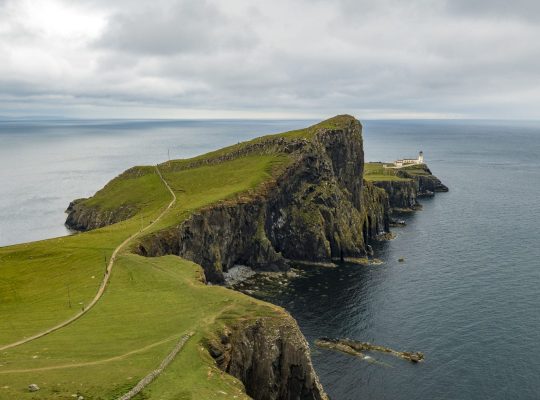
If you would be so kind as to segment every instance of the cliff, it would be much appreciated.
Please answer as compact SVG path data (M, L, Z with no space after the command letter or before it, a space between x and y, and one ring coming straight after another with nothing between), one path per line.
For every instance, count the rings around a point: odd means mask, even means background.
M209 340L207 346L211 355L215 360L219 368L242 381L245 387L247 394L257 400L293 399L302 400L323 400L327 398L311 363L308 344L299 329L294 319L284 312L280 318L273 318L263 317L253 320L238 322L230 328L224 330L219 336Z
M108 183L91 198L82 198L73 200L65 211L68 215L65 224L69 229L79 231L87 231L111 225L131 218L148 205L148 200L153 198L151 193L146 193L145 196L140 196L140 193L126 191L123 184L126 180L134 181L138 179L144 179L148 176L148 172L153 172L153 167L132 167L124 172ZM103 201L104 194L108 197L106 201Z
M389 197L386 191L370 182L364 180L364 185L362 193L362 201L364 213L364 224L363 228L364 232L364 237L366 245L377 237L390 231L390 220L389 216L391 211Z
M232 168L231 163L270 155L280 160L279 167L272 168L265 179L252 189L192 208L179 198L180 211L173 209L170 214L177 216L162 223L156 231L141 236L132 250L145 257L175 255L202 265L207 282L223 282L223 273L236 264L247 265L254 269L286 270L292 261L324 262L366 257L369 252L369 241L388 231L390 205L385 191L361 179L364 171L364 157L361 124L351 116L339 116L304 130L264 137L189 160L180 160L160 165L159 170L179 197L188 190L186 181L178 181L180 174L190 175L207 167ZM326 398L311 364L308 346L295 321L283 311L276 311L275 315L253 318L232 318L219 336L208 340L207 347L221 369L241 380L248 395L261 400L287 399L316 400ZM77 201L69 207L66 224L73 229L89 230L127 219L132 209L141 208L143 203L107 195L117 189L123 195L122 182L136 172L127 171L92 198ZM203 186L207 180L190 184L197 187Z
M337 128L321 128L315 131L309 140L284 141L274 138L244 148L244 154L269 151L287 153L292 157L290 165L261 190L250 198L211 206L194 214L178 226L155 233L142 240L137 250L143 256L160 256L166 254L176 254L202 265L209 281L219 282L223 280L222 272L237 264L248 265L255 269L286 270L289 261L326 262L335 259L366 257L366 241L375 235L388 230L386 205L380 206L380 197L363 194L362 180L357 178L363 174L363 150L360 123L350 116ZM366 193L373 193L374 189L369 189Z
M426 164L413 165L398 169L384 168L383 163L368 163L366 166L366 173L363 178L375 186L382 189L387 193L389 204L391 211L399 211L414 210L419 206L418 199L423 196L432 196L437 192L447 192L448 188L435 176L432 173Z
M382 189L387 193L389 204L392 210L413 210L418 204L417 200L418 194L418 183L412 179L406 180L398 180L394 181L390 180L373 181L372 184L377 187Z
M443 184L437 177L433 175L431 171L426 164L421 164L415 166L403 168L397 171L396 175L403 178L415 180L417 188L417 196L432 195L437 192L448 192L448 187Z
M367 253L367 241L388 230L388 204L382 193L372 186L364 186L362 180L364 157L360 123L351 116L339 116L311 128L306 132L270 136L200 158L160 166L166 174L203 165L216 164L250 155L281 154L287 157L288 163L253 193L196 210L180 223L146 236L140 242L136 250L139 254L152 257L173 254L193 261L203 266L208 282L222 282L224 272L236 264L248 265L255 269L286 270L290 261L326 262L338 259L366 257ZM73 229L89 229L111 219L91 217L104 215L88 209L84 202L74 205L66 223ZM124 215L122 209L118 208L119 216Z
M68 214L65 225L72 230L81 231L91 230L110 225L127 219L133 216L137 210L128 205L111 210L104 209L99 207L85 205L86 198L81 198L71 202L66 210Z

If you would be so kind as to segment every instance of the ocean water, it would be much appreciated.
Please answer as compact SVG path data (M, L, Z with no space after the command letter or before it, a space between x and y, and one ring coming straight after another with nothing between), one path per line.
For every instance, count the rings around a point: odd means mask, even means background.
M464 121L364 121L364 142L366 159L374 161L413 156L422 149L432 171L449 187L450 191L422 201L424 210L405 216L408 226L394 229L397 239L374 246L378 256L385 263L371 266L341 265L334 269L310 268L304 277L293 280L286 291L268 299L290 310L311 343L320 336L344 337L381 344L399 350L422 351L426 362L415 365L402 360L374 353L371 363L350 356L312 347L313 362L325 388L333 400L374 399L540 399L540 232L540 123ZM63 211L71 199L90 195L113 177L132 165L155 163L166 159L168 149L172 158L186 157L263 134L306 126L306 121L50 121L33 123L0 122L0 246L66 234ZM404 264L396 261L405 256Z
M70 234L64 226L66 216L64 212L71 200L92 195L114 177L134 165L151 165L171 159L190 157L265 134L303 127L313 121L200 121L90 120L0 121L0 246L37 240Z

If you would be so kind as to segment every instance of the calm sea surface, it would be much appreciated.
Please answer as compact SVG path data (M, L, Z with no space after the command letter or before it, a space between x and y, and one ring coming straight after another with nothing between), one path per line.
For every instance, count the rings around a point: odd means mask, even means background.
M366 159L374 161L414 156L421 148L432 171L450 188L450 192L423 201L424 210L406 217L408 226L394 229L397 239L376 246L377 255L385 264L365 267L342 265L334 269L312 269L305 277L293 280L288 289L270 300L287 308L297 320L310 343L319 336L346 337L385 345L398 350L423 351L427 360L414 366L402 360L375 354L375 363L313 347L313 362L326 389L334 400L373 399L540 399L540 123L440 121L365 121L364 128ZM66 234L63 211L71 199L91 195L113 177L132 165L157 163L166 159L168 150L172 158L187 157L260 135L305 126L307 121L89 121L7 122L0 122L0 246ZM405 256L404 264L396 261Z

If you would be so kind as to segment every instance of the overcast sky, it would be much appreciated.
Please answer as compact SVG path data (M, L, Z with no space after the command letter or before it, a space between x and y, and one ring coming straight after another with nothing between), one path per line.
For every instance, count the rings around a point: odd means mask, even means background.
M77 117L214 118L232 117L317 118L340 113L351 113L360 118L485 118L540 119L540 0L371 0L271 0L186 0L129 1L125 0L0 0L0 116L41 115Z

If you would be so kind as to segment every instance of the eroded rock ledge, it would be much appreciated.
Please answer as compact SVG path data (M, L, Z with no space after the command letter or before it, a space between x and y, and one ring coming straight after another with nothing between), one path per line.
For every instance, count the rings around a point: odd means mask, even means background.
M416 172L408 171L407 169L397 170L395 174L402 180L371 180L372 184L379 188L383 189L387 193L390 209L390 211L413 211L419 207L418 198L432 196L438 192L448 192L448 187L443 184L437 177L433 175L426 164L421 164L416 167Z
M177 226L157 232L142 239L137 249L138 253L145 256L178 255L200 264L204 269L207 280L211 282L223 282L223 272L236 264L248 265L255 269L286 270L290 260L321 262L350 258L361 258L367 255L368 241L389 230L389 203L384 191L359 179L363 175L364 157L360 123L351 116L342 116L339 128L319 128L309 139L297 138L270 137L216 157L210 157L184 164L181 168L192 168L203 164L224 162L239 157L256 154L288 154L291 161L283 171L271 181L265 183L254 195L216 204L196 212ZM69 210L67 226L79 230L91 229L128 218L128 210L110 210L88 209L84 203L75 203Z
M324 400L328 398L320 384L311 362L308 344L299 329L294 319L284 312L281 318L265 317L253 320L239 322L223 332L220 337L209 341L208 346L210 353L220 368L243 382L248 395L257 400L293 399L298 400Z
M266 144L257 142L256 149L245 148L244 152L267 152L269 147L272 152L290 153L292 162L282 173L251 198L237 201L218 204L199 211L178 226L154 234L143 239L138 249L139 253L146 256L159 256L167 254L176 254L202 265L208 281L220 282L224 279L222 273L236 264L248 265L256 269L285 270L290 260L324 262L332 260L367 256L367 241L388 230L388 203L384 192L371 185L364 187L360 178L363 172L363 150L360 123L351 116L347 125L340 129L320 129L312 139L293 142L271 140Z
M273 137L244 146L240 150L182 164L181 168L192 168L203 164L224 162L239 157L256 154L287 154L291 161L279 174L259 188L256 193L230 201L218 203L197 211L177 226L165 229L142 238L135 251L144 256L178 255L202 265L207 281L222 282L224 272L236 264L248 265L255 269L280 270L288 269L289 260L324 262L340 259L364 258L369 252L369 241L389 231L389 207L388 196L384 190L362 180L364 157L360 123L351 116L341 116L339 128L320 128L308 139ZM297 399L302 400L327 399L311 364L308 345L294 320L287 313L273 317L263 317L253 320L235 320L223 333L219 339L210 341L207 347L220 367L243 382L249 395L258 400ZM67 225L74 229L87 230L129 218L128 213L119 210L110 217L104 214L110 210L89 210L82 201L70 207Z

